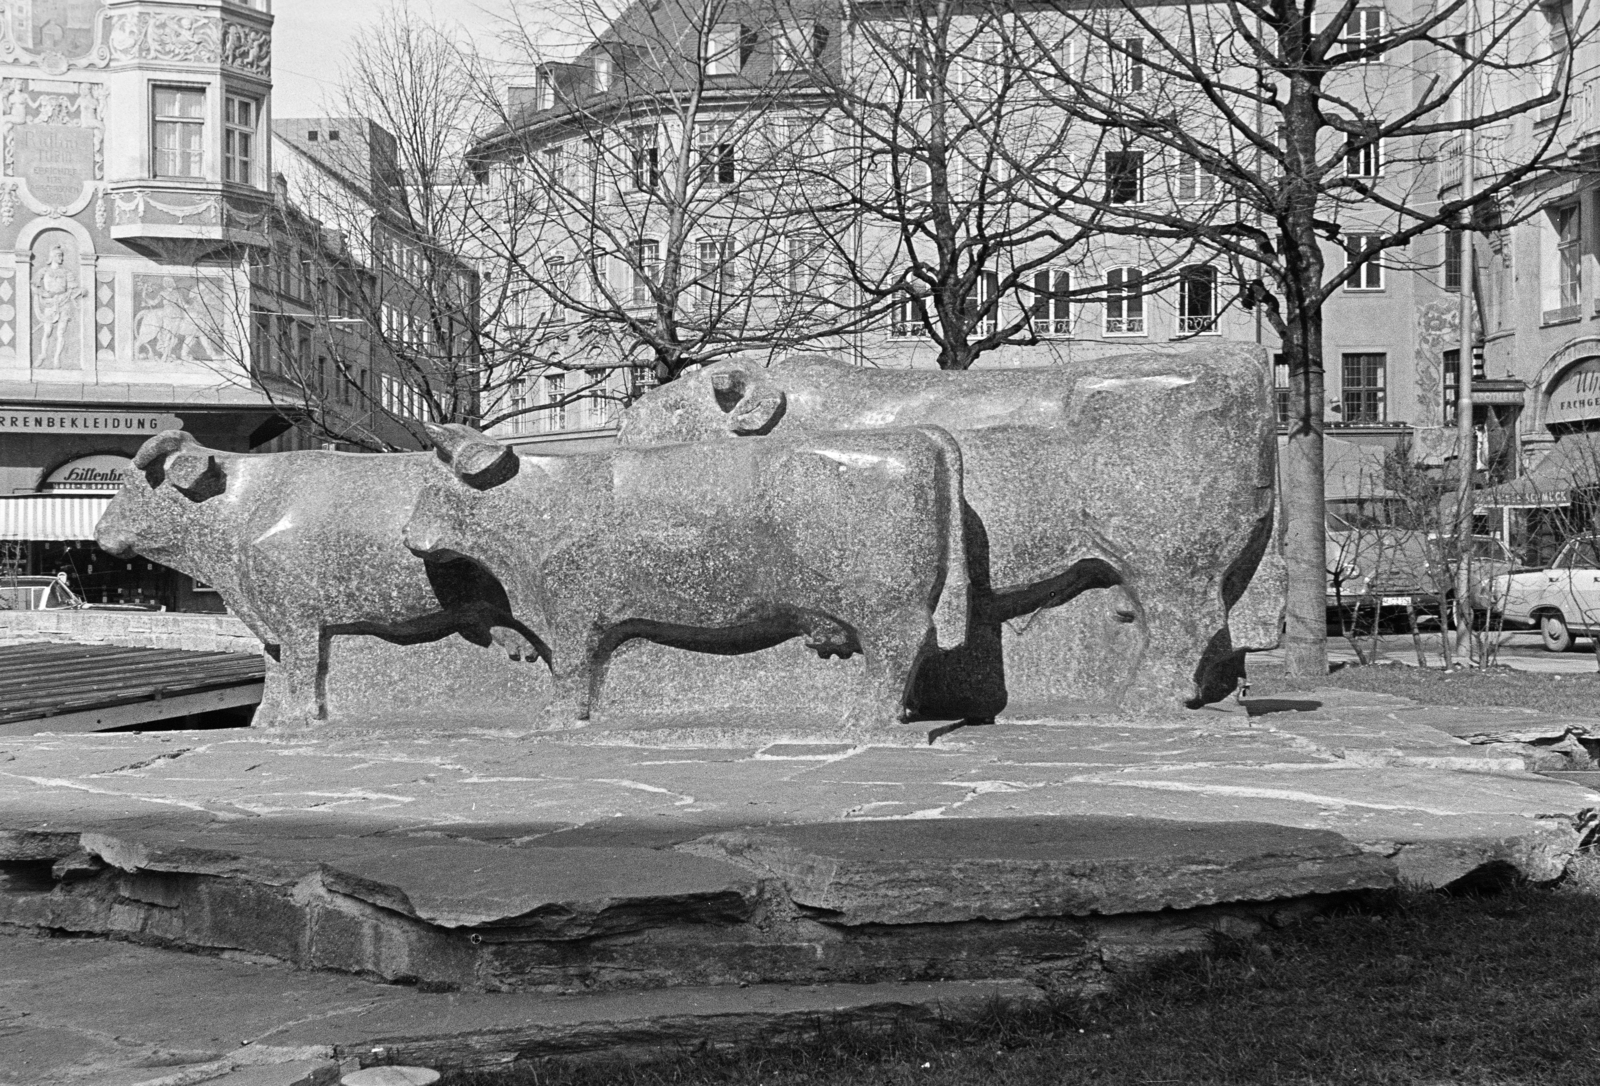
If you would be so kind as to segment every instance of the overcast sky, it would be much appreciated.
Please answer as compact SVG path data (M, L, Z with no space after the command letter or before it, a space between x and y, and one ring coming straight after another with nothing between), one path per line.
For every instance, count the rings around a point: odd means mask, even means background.
M337 101L338 76L345 44L366 24L376 21L388 4L387 0L273 0L274 25L273 74L273 114L280 118L322 115L324 104ZM496 21L488 12L499 9L499 0L438 0L430 7L436 17L460 23L466 33L486 44L493 38ZM416 2L418 9L429 10L427 2Z

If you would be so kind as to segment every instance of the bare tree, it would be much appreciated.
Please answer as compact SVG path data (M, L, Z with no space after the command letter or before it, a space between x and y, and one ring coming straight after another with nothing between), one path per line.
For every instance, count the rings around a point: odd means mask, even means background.
M782 210L795 176L794 120L811 125L818 101L815 74L837 65L836 22L817 22L814 33L796 46L749 5L698 0L631 5L616 19L603 8L580 3L566 12L570 31L583 44L561 61L529 34L511 37L536 74L536 86L512 92L494 128L472 149L471 160L486 190L502 195L495 206L524 216L521 236L496 239L496 259L544 299L536 323L560 333L568 366L615 365L646 368L654 380L669 380L687 367L745 351L780 352L805 343L838 348L857 319L819 248L828 240L793 230ZM823 216L830 228L847 228L841 217Z
M803 183L786 187L785 220L828 240L829 257L841 270L864 321L888 319L895 338L927 338L942 369L966 369L987 352L1070 334L1073 304L1106 295L1106 285L1084 273L1105 261L1097 214L1062 216L1063 206L1087 207L1104 180L1082 167L1108 135L1061 110L1041 81L1053 80L1028 53L1037 40L1018 33L1016 21L1003 8L941 0L909 0L886 9L861 9L845 28L845 58L839 67L817 69L825 107L805 137L810 150L792 163ZM1164 240L1142 253L1143 281L1116 285L1119 298L1140 299L1182 263L1187 246ZM783 32L803 36L807 29L804 11L790 11ZM835 221L849 222L852 230L829 232Z
M1198 243L1226 264L1241 285L1234 304L1258 308L1279 339L1289 368L1292 409L1283 477L1287 559L1291 570L1286 655L1292 675L1325 674L1323 479L1323 308L1336 291L1387 263L1406 263L1406 247L1454 228L1486 229L1511 189L1555 164L1557 123L1541 129L1531 123L1540 115L1562 115L1576 36L1562 8L1523 2L1482 12L1465 0L1408 9L1361 6L1356 0L1235 0L1213 4L1152 5L1130 0L1103 0L1087 7L1059 2L1050 14L1016 15L1016 63L1033 65L1039 90L1078 124L1096 127L1170 182L1170 198L1121 199L1112 179L1130 160L1106 158L1106 186L1063 186L1059 191L1067 218L1137 242ZM1460 169L1468 149L1475 168Z

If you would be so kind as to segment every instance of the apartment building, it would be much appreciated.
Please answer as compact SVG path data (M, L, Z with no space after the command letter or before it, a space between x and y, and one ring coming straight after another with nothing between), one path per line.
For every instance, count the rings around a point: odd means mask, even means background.
M1479 308L1481 353L1473 395L1487 406L1474 409L1486 431L1480 459L1501 459L1511 480L1486 491L1479 512L1486 524L1522 545L1531 560L1549 559L1562 539L1579 529L1593 530L1600 509L1600 171L1600 46L1594 39L1596 14L1568 3L1551 5L1548 16L1552 38L1571 33L1578 42L1568 68L1551 71L1552 83L1565 89L1565 97L1526 121L1518 135L1526 141L1554 140L1560 168L1517 187L1501 205L1501 218L1510 225L1479 240L1475 260L1482 296Z
M763 361L791 348L769 325L794 320L793 299L818 333L803 345L881 367L938 365L926 296L891 297L912 193L931 184L926 170L897 148L863 138L867 117L891 127L927 98L931 71L881 48L895 36L874 23L904 17L897 5L859 5L850 21L831 4L797 7L726 3L709 26L687 4L634 5L576 56L539 67L530 86L514 92L508 121L482 138L472 156L485 185L526 182L549 188L543 253L525 264L564 285L559 303L530 318L555 334L557 369L513 390L528 407L561 404L577 382L608 381L606 405L625 399L653 360L648 346L669 321L690 349L714 358L740 348ZM1239 305L1240 285L1219 261L1122 237L1084 236L1043 263L1014 233L1002 237L993 265L976 272L971 304L986 310L973 334L1023 323L1026 333L984 352L977 366L1004 366L1091 357L1214 337L1276 345L1262 314ZM1453 399L1459 368L1461 234L1439 229L1363 267L1325 307L1324 350L1330 459L1352 458L1371 469L1387 448L1409 447L1420 461L1438 465L1453 455ZM1114 205L1209 199L1214 181L1185 163L1098 136L1075 150L1075 168ZM977 30L956 26L946 89L970 129L988 111L997 127L1041 110L1020 80L982 70L1003 63ZM1350 174L1431 201L1449 187L1452 153L1376 147L1350 157ZM1035 190L995 187L993 199L1039 204L1051 194L1037 179L1063 145L996 164L954 154L948 164L951 207L962 213L982 202L984 177L1035 175ZM1136 95L1154 85L1158 73L1140 64L1137 36L1110 56L1062 31L1055 58ZM606 438L611 407L565 404L505 430L519 443L591 444ZM1401 101L1416 93L1418 59L1403 50L1359 70L1370 97ZM838 210L851 187L899 186L899 199L862 197L851 210L796 226L806 187L831 170L839 181L821 203ZM831 292L844 292L860 307L874 262L884 301L871 322L829 330L824 309ZM864 87L862 113L830 117L816 81L848 79ZM1407 12L1359 8L1352 25L1376 29ZM1509 390L1479 375L1479 403L1513 398ZM1345 244L1360 247L1363 221L1358 207L1346 224ZM1345 248L1330 242L1323 259L1337 270L1349 260ZM1048 14L1033 13L1030 34L1043 41ZM1516 425L1496 403L1494 424ZM848 275L829 268L854 261ZM1353 455L1340 442L1369 448Z

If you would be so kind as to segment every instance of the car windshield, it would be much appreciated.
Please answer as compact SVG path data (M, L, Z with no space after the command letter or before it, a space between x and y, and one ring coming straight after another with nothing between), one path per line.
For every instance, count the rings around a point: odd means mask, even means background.
M69 609L75 607L78 602L77 598L64 583L57 581L49 586L47 599L45 603L45 609Z
M1600 540L1590 538L1574 540L1569 544L1564 559L1559 564L1561 568L1580 569L1600 569Z

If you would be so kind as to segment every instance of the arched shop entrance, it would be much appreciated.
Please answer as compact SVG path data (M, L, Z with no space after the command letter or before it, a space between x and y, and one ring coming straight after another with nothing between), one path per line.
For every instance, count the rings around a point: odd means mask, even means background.
M1478 492L1478 511L1483 517L1502 521L1512 547L1532 566L1548 563L1565 539L1593 529L1600 516L1600 354L1571 352L1556 357L1561 364L1541 385L1537 402L1538 419L1554 442L1522 476L1510 482Z
M121 485L122 472L131 459L123 454L99 454L75 458L44 474L35 493L0 497L0 582L8 575L64 574L72 591L89 603L149 604L166 610L220 612L225 610L218 594L184 575L141 557L121 558L104 553L94 542L95 525Z

